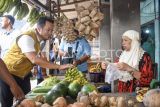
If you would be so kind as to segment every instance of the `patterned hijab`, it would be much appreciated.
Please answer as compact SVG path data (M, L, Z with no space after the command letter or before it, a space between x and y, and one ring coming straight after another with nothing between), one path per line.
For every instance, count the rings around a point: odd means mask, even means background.
M123 37L125 36L131 39L132 40L131 47L130 51L126 51L124 50L121 55L119 61L119 62L123 62L126 63L137 70L139 70L139 62L143 55L145 51L140 47L140 37L138 32L134 30L129 30L125 32L124 32L122 36Z

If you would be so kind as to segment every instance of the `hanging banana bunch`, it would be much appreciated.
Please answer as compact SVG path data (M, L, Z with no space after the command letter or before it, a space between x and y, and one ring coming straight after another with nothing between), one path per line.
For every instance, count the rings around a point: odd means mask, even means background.
M17 16L15 17L19 20L21 20L25 17L26 17L29 12L29 8L27 4L25 3L21 3L21 0L0 0L0 15L4 15L2 14L6 12L9 13L14 7L13 16Z
M21 5L19 7L19 12L18 10L16 18L19 20L21 20L28 15L29 11L28 5L25 3L21 3Z
M37 8L32 8L31 10L27 21L29 22L32 27L37 21L40 17L44 16L46 15L42 12L40 13Z

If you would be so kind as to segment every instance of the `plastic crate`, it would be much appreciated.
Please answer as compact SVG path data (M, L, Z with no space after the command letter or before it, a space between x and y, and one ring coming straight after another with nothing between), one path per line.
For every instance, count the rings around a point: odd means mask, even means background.
M89 73L90 79L90 81L96 83L100 82L104 82L104 78L103 73L99 72L101 73Z

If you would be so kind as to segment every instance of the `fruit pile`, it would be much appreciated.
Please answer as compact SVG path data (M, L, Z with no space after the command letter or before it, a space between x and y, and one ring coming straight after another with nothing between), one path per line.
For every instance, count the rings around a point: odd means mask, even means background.
M148 87L141 87L143 88L136 89L136 95L137 93L136 98L138 102L142 102L145 94L146 94L149 89Z
M56 77L50 77L46 79L42 82L42 86L53 86L61 81Z
M30 24L32 27L34 25L41 16L45 16L46 15L42 12L40 13L37 8L32 8L29 14L29 16L27 20Z
M98 73L102 71L102 69L100 63L98 63L95 65L90 66L89 71L91 73Z
M3 13L7 12L7 13L11 11L13 9L14 9L13 14L14 17L15 15L18 20L21 20L28 15L29 11L29 8L27 4L26 3L22 3L21 0L1 0L0 3L0 12L2 16L3 14Z
M30 24L32 27L41 16L45 16L44 13L39 11L36 7L32 7L32 9L30 10L28 5L26 5L28 4L20 1L22 0L0 0L0 16L2 16L4 12L5 14L6 12L8 13L12 10L13 10L13 14L12 14L17 20L21 20L25 18L27 16L28 16L28 20L27 20Z
M83 85L87 83L88 83L87 79L85 78L82 72L80 72L76 67L74 68L69 68L66 72L65 76L65 80L71 82L76 81L80 84Z

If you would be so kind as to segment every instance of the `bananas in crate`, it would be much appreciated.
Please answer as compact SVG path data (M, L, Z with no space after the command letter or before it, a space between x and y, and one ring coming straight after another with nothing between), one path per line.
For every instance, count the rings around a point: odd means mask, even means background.
M143 88L136 89L136 95L137 93L136 98L138 102L142 102L145 94L146 94L149 89L148 87L141 87Z
M89 82L87 80L82 73L75 67L76 68L69 68L66 72L65 76L65 80L69 81L70 82L76 81L81 85L83 85Z
M97 73L102 71L100 63L95 64L97 65L92 65L89 70L90 73Z

